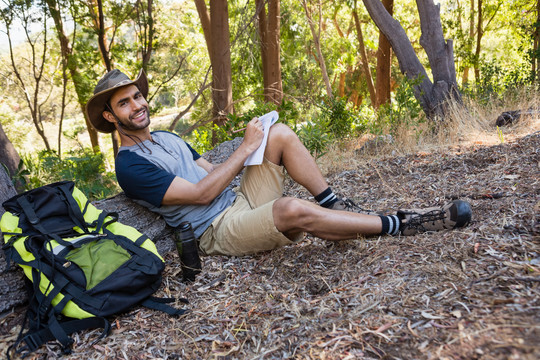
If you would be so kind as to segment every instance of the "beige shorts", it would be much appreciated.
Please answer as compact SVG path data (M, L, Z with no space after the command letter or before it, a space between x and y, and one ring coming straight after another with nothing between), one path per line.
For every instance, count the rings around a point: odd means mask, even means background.
M206 255L245 255L270 250L299 241L304 237L302 233L293 241L278 231L274 224L272 209L274 201L282 196L285 172L283 167L264 159L263 164L256 166L248 166L242 177L240 187L236 189L237 197L233 204L222 212L200 238L200 248Z

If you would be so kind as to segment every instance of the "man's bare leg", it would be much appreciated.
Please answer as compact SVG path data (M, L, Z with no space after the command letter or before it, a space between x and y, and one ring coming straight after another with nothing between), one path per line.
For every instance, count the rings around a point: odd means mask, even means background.
M304 200L287 197L279 198L274 204L273 209L274 223L277 229L290 238L301 232L307 232L318 237L329 240L335 240L354 239L360 236L369 236L381 234L382 230L382 222L380 217L344 211L329 210Z
M279 231L292 238L300 232L307 232L315 236L330 240L354 239L360 236L376 235L382 233L382 222L380 216L373 216L343 211L329 210L304 200L284 197L277 200L273 206L274 223ZM271 129L265 153L265 157L273 163L284 166L292 179L303 186L312 194L316 195L328 188L328 184L322 175L314 159L293 131L284 124L275 124Z
M307 189L312 195L317 195L329 187L316 163L311 155L294 132L288 126L279 123L273 125L270 131L267 146L265 152L265 157L270 161L278 165L283 165L292 179Z

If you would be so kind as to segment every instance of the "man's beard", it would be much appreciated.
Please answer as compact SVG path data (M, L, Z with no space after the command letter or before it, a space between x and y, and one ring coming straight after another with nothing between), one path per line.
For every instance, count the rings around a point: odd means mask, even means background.
M144 106L145 112L145 120L141 122L137 123L133 122L131 117L126 121L122 121L118 120L121 127L126 130L135 131L143 129L149 126L150 122L148 108ZM137 111L136 114L140 112L141 111Z

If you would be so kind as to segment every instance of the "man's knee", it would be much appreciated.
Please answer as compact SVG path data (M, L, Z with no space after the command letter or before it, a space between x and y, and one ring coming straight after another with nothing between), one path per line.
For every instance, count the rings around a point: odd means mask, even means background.
M274 223L275 223L277 229L283 232L288 231L305 231L312 215L312 204L304 200L298 199L296 198L284 197L279 199L274 203L273 208Z
M297 136L292 129L288 126L282 123L275 123L270 129L269 135L270 141L289 141L292 139L297 138Z

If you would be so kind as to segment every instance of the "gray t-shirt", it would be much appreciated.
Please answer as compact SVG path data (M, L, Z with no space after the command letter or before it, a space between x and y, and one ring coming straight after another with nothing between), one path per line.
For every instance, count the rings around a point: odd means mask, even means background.
M175 134L164 131L151 132L153 141L147 140L139 144L120 148L116 160L116 170L117 180L127 196L136 202L163 216L168 225L175 227L185 221L191 222L196 237L199 238L217 216L234 202L236 195L230 188L226 189L208 205L161 205L162 199L176 175L192 183L196 183L209 174L194 161L201 157L188 144Z

